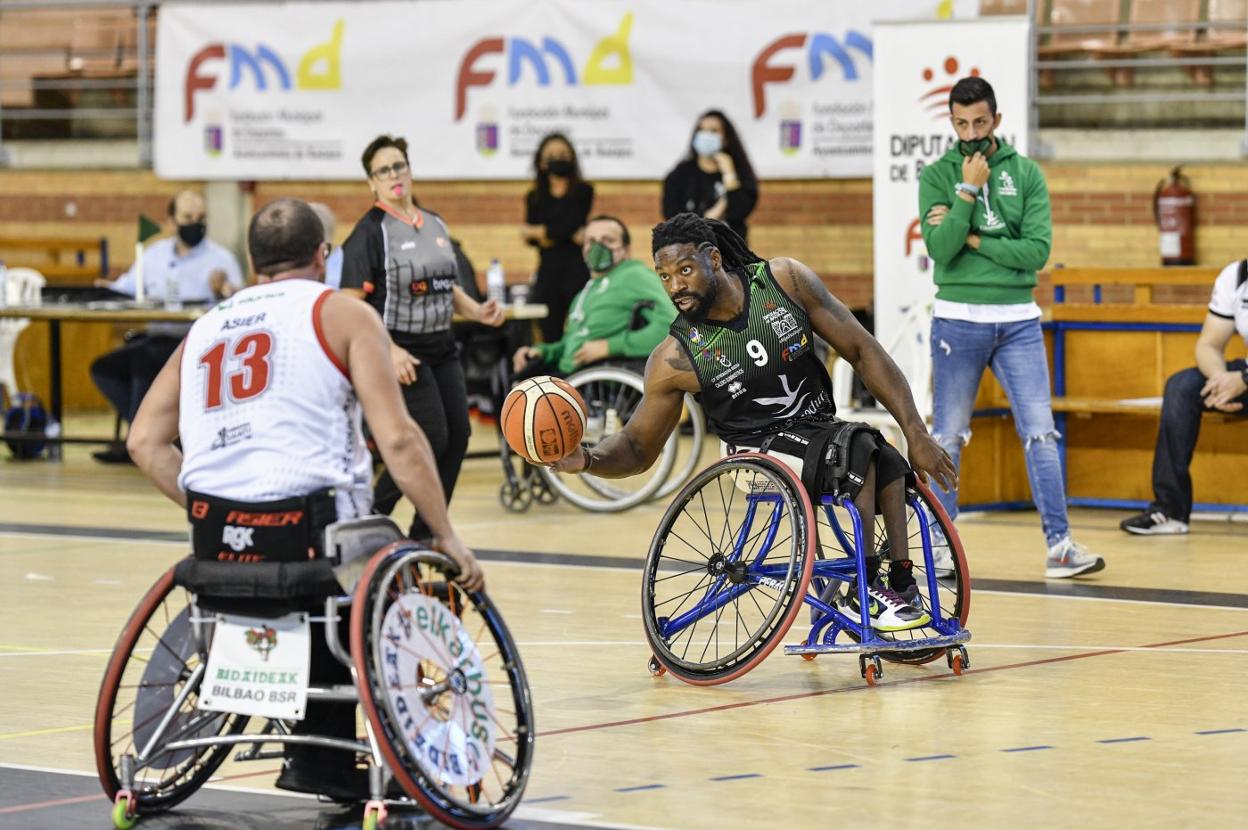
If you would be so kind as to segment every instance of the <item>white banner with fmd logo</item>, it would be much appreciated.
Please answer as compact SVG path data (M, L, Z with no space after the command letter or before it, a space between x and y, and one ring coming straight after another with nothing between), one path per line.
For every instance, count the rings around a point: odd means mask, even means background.
M928 342L930 309L935 293L932 266L924 248L918 211L919 176L924 166L938 159L956 143L949 117L948 98L953 84L962 77L978 74L992 85L1003 120L997 133L1024 155L1028 150L1028 118L1030 107L1028 75L1029 21L1025 18L1001 17L939 22L916 21L883 23L875 27L876 57L874 83L876 100L889 103L877 109L874 143L874 258L875 334L913 383L930 378ZM927 391L915 388L915 396L921 403Z
M536 143L547 133L558 130L572 137L590 178L659 179L685 154L697 114L718 107L735 122L760 177L862 177L871 172L873 20L975 14L978 0L879 0L873 3L829 3L822 0L684 0L680 2L605 0L429 0L412 2L217 4L166 3L160 6L156 64L155 167L167 178L353 178L363 176L359 155L374 136L387 132L408 138L415 175L421 178L464 179L528 178Z

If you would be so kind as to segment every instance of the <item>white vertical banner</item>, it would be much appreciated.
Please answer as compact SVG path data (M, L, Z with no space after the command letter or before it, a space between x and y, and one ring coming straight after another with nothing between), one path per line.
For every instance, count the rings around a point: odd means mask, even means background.
M993 86L1002 121L997 133L1024 155L1028 150L1029 83L1028 48L1032 25L1026 17L989 17L972 20L930 21L876 21L874 83L875 112L873 184L875 334L914 385L930 378L928 345L930 308L935 294L933 266L925 251L918 212L919 177L924 166L937 160L957 143L949 118L948 98L953 85L964 76L981 76ZM921 406L927 391L914 389Z

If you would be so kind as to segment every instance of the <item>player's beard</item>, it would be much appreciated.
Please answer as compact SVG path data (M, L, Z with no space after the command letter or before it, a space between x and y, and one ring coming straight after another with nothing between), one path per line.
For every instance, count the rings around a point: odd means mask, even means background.
M674 297L673 301L684 299L690 299L694 301L693 305L687 310L683 310L678 306L678 311L688 320L695 323L705 321L717 298L718 290L718 283L713 277L708 282L705 290L700 293L687 290Z

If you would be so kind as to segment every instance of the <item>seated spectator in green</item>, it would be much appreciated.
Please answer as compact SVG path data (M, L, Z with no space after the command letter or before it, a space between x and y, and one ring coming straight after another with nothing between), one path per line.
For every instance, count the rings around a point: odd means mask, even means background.
M666 335L677 312L658 277L652 269L630 255L630 234L623 222L613 216L599 215L586 224L582 253L592 277L573 300L560 341L519 348L512 357L516 380L543 374L567 375L590 364L602 361L645 360Z

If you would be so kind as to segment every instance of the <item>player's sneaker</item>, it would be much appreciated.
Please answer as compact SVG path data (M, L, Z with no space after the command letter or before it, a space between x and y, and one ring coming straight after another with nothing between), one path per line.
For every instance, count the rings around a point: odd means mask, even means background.
M1121 529L1129 533L1140 535L1179 535L1189 533L1189 525L1184 522L1171 518L1161 511L1151 511L1123 520L1120 524Z
M927 612L916 607L899 594L876 583L868 588L869 615L872 627L880 631L901 631L921 627L931 622L931 617ZM860 614L857 585L852 583L849 585L848 605L856 614ZM917 586L912 586L916 599L918 595Z
M1091 554L1083 547L1074 542L1072 538L1067 536L1049 548L1045 574L1046 578L1066 578L1098 572L1106 566L1103 558Z

